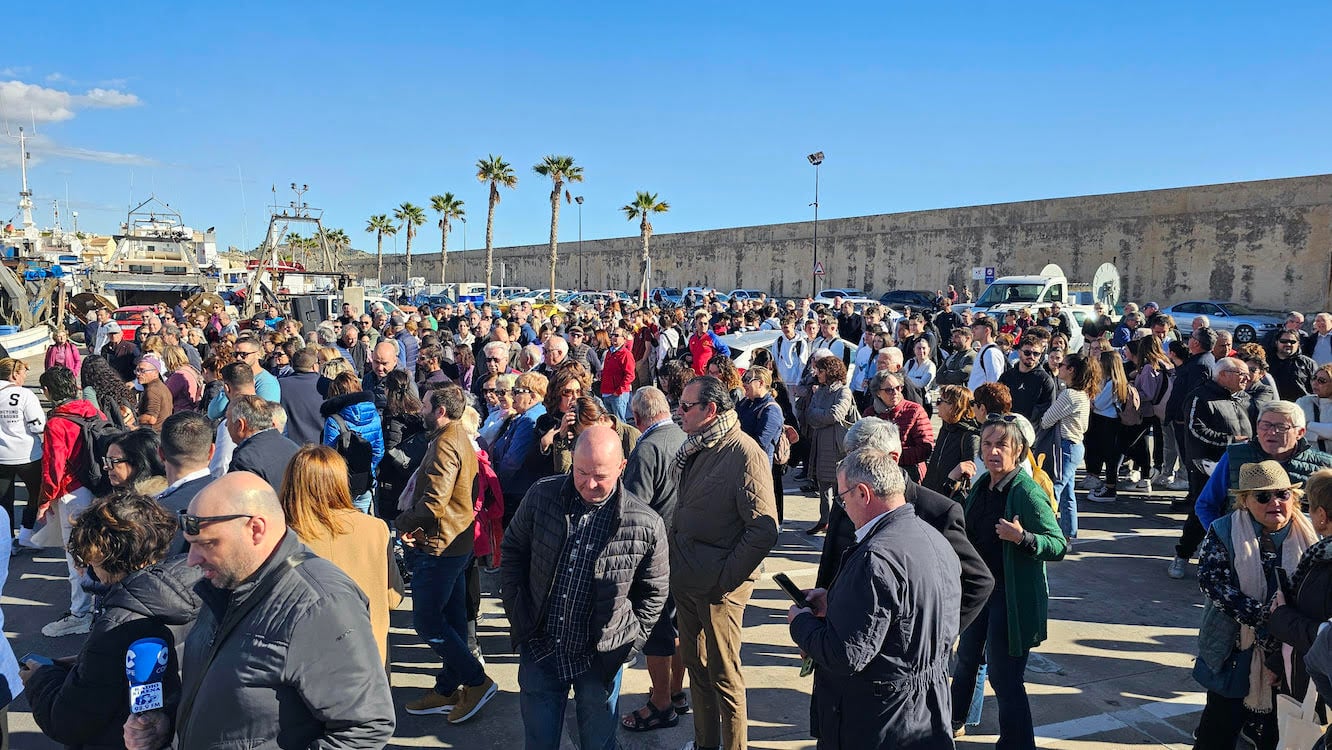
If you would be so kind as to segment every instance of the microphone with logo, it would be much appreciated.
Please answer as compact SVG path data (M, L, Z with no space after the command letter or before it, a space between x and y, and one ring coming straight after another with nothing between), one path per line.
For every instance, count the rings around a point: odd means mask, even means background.
M142 638L134 642L127 650L125 666L130 688L129 693L130 710L133 715L163 708L163 677L168 666L169 650L165 641L160 638Z

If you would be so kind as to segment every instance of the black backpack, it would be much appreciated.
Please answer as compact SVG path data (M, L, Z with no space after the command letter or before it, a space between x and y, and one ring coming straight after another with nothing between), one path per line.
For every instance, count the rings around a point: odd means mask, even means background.
M61 413L53 416L65 419L79 426L81 440L83 448L82 452L86 459L83 467L75 476L78 481L95 495L105 494L109 487L102 461L106 457L108 448L114 441L127 434L127 430L100 416L84 416Z
M338 413L332 416L339 428L338 440L333 447L347 462L349 473L349 486L353 499L371 490L373 481L373 448L367 439L358 432L350 428Z

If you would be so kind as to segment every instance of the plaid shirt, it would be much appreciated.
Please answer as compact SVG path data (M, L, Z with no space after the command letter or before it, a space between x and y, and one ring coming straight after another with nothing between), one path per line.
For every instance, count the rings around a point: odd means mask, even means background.
M531 638L528 645L530 655L535 662L555 655L557 676L562 680L570 681L590 668L592 655L588 647L592 640L591 625L595 563L611 537L615 513L609 509L609 501L589 507L575 491L564 495L564 507L569 533L562 550L540 633Z

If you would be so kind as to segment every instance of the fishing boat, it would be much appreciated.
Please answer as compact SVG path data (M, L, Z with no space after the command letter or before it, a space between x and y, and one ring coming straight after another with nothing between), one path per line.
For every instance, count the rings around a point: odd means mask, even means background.
M120 305L166 303L171 304L191 298L200 293L217 291L216 240L212 228L205 232L197 232L184 224L180 213L154 195L130 210L119 234L115 235L116 249L108 260L94 263L88 274L89 290L116 299Z

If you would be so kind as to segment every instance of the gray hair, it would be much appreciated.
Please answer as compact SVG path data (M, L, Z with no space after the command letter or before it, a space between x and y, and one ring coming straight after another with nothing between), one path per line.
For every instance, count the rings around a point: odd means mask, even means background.
M338 335L330 325L320 325L315 332L315 339L319 346L324 347L331 347L335 345L338 339Z
M986 432L992 429L1002 431L1008 443L1017 446L1020 454L1024 450L1030 447L1021 424L1015 419L1011 421L1000 419L987 420L983 425L981 431L982 439Z
M902 350L896 346L889 346L878 351L877 355L883 356L886 355L890 361L900 365L905 363L904 356Z
M864 448L901 455L902 447L899 430L893 422L876 417L865 417L852 424L846 433L844 440L845 447L849 452Z
M1229 369L1234 370L1241 369L1247 372L1247 365L1239 359L1234 357L1224 357L1213 364L1210 369L1210 376L1214 380L1223 372Z
M866 484L877 498L888 498L905 496L905 477L895 460L888 452L869 447L863 447L847 454L840 463L838 469L839 473L848 485Z
M1233 334L1229 331L1219 329L1215 331L1217 338L1219 344L1223 342L1229 344L1233 342Z
M567 354L569 350L569 342L561 336L551 335L546 341L544 345L548 350L556 350L561 351Z
M717 414L735 410L735 405L728 389L718 378L711 376L701 376L689 381L686 386L697 386L699 404L710 403L717 405Z
M508 342L492 341L483 346L483 354L486 355L502 356L507 364L511 354L511 350Z
M236 424L243 419L246 423L248 428L256 432L275 425L273 404L256 395L242 395L230 401L227 413L228 424Z
M1274 400L1266 403L1260 408L1258 416L1259 419L1268 414L1276 414L1288 418L1296 428L1302 429L1307 427L1306 415L1301 407L1294 403L1282 400Z
M516 374L508 373L497 375L496 380L496 388L503 390L511 390L515 385L518 376Z
M663 391L653 386L644 386L634 392L630 401L630 407L635 418L645 422L655 417L669 417L671 409L668 401Z

